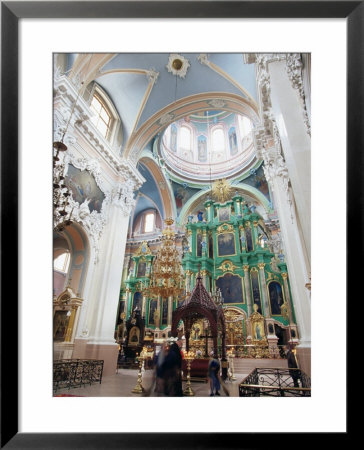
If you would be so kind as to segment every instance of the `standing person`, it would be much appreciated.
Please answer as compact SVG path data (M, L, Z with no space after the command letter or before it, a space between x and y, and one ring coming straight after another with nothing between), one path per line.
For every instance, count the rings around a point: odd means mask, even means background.
M155 391L158 395L162 395L164 392L164 384L162 368L164 362L166 357L167 357L169 351L169 347L167 343L163 343L162 347L157 357L155 367Z
M220 395L219 391L221 386L219 378L220 364L218 360L219 359L214 358L213 353L212 351L210 354L211 358L209 362L208 369L208 377L210 381L210 396L214 396L215 395L220 396Z
M164 394L167 396L183 396L182 385L181 373L182 363L182 358L180 348L174 341L170 346L168 354L164 360L161 367L161 374L163 378L164 388Z
M292 378L294 383L294 387L299 387L298 381L300 377L297 361L295 354L295 350L293 345L289 344L287 355L288 368L293 370L289 370L290 375Z

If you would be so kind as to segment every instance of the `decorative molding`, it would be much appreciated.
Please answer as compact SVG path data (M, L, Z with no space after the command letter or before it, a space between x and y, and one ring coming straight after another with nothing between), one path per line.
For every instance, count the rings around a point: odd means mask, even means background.
M154 70L156 69L153 68L146 72L146 73L148 80L154 85L156 82L158 78L159 74L160 73Z
M166 113L159 119L158 123L163 126L164 125L168 124L168 123L172 122L175 117L175 114L171 113Z
M223 108L226 106L226 102L221 99L213 99L206 102L213 107L218 109Z
M302 71L303 64L301 59L301 55L297 53L291 53L287 54L286 63L286 69L289 80L290 79L293 89L297 90L303 111L303 115L304 121L306 128L307 132L311 137L311 128L307 108L303 82Z
M135 205L136 201L134 198L134 194L135 184L130 178L124 181L117 184L112 190L110 194L110 203L119 207L121 210L124 216L129 216L132 209Z
M170 54L168 62L166 66L167 70L173 74L178 76L182 78L185 78L187 71L190 66L190 64L188 60L181 55L177 54Z
M234 272L234 269L238 268L238 266L235 266L230 260L226 260L221 263L221 264L218 268L218 269L223 271L224 272Z
M206 54L200 54L197 58L198 61L203 65L209 66L210 65L210 61L208 59L208 55Z

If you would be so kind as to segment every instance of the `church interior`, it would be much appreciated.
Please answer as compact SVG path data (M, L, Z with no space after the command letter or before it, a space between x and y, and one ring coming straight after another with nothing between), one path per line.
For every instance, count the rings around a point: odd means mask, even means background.
M234 396L248 395L253 372L287 371L287 350L292 347L301 375L301 393L309 396L311 371L311 94L311 59L309 53L173 53L58 53L54 55L53 90L53 355L54 395L123 396L143 395L152 379L156 357L166 343L178 342L182 352L182 382L185 396L208 396L207 367L212 357L220 361L222 381ZM80 384L70 385L70 374ZM82 377L93 380L84 387Z

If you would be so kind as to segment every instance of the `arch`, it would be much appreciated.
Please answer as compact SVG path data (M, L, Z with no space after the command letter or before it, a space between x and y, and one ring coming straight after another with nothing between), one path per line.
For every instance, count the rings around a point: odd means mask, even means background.
M74 222L59 233L55 233L53 241L54 245L55 254L57 254L57 250L60 242L67 242L70 253L70 261L68 273L65 281L79 297L82 297L85 281L89 264L90 254L90 246L88 237L85 231L81 225Z
M269 202L260 191L253 187L249 185L240 183L241 184L233 185L232 186L235 190L240 191L243 196L247 195L253 197L253 200L262 206L265 213L263 216L267 214L270 210ZM206 188L197 193L188 200L181 210L177 223L181 225L187 222L187 218L190 213L195 209L202 200L202 198L208 194L210 190Z
M253 124L259 124L259 115L258 108L256 103L239 95L222 92L212 92L208 93L197 94L183 98L172 104L171 104L160 110L143 123L140 127L130 139L125 150L124 154L126 158L130 158L136 163L139 159L144 148L151 139L173 122L188 115L199 111L216 109L216 102L219 102L221 108L227 111L248 116L252 120Z
M170 217L175 218L175 209L173 206L173 196L171 191L163 173L161 169L152 156L147 154L143 152L138 162L144 164L151 174L155 181L158 187L159 191L165 211L165 218Z

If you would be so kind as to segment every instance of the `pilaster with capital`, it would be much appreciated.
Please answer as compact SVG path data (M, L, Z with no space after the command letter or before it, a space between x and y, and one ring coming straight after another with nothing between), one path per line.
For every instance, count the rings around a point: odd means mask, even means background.
M106 373L110 373L114 364L113 356L116 346L114 335L115 319L117 312L123 271L123 267L121 263L124 259L129 217L133 203L134 190L142 183L135 183L133 175L125 171L119 172L119 178L108 192L106 192L103 206L106 218L103 231L99 241L99 248L98 261L93 270L88 289L88 309L83 321L87 324L88 335L83 337L87 337L86 356L93 357L101 351L105 353L105 359ZM131 304L131 293L127 290L127 304ZM82 323L80 327L81 331L85 327Z
M264 161L264 172L271 189L274 194L275 206L278 214L281 231L281 235L284 253L291 281L291 286L297 321L300 332L301 344L310 348L311 342L311 308L310 301L305 284L307 283L309 270L307 264L305 242L302 237L297 220L296 211L296 204L294 200L287 168L285 161L282 155L280 146L274 145L268 146L271 141L271 136L266 136L258 130L259 139L258 148L258 154Z

